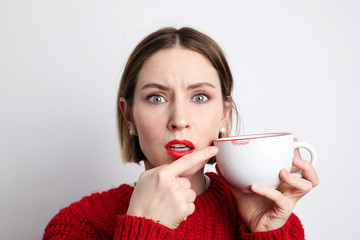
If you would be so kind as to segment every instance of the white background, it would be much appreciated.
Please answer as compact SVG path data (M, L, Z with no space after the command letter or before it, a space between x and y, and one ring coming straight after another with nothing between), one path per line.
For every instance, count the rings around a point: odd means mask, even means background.
M295 212L301 218L308 239L354 239L358 237L359 213L359 130L360 26L360 0L329 1L308 0L300 1L188 1L158 1L32 0L0 0L0 195L0 239L40 239L47 223L62 208L95 191L103 191L122 183L135 181L143 168L136 165L122 165L116 134L115 109L116 94L122 69L131 50L146 34L165 26L192 26L208 34L220 44L226 53L235 79L234 97L243 121L243 133L293 131L299 139L310 143L317 149L319 160L317 168L322 183L298 203Z

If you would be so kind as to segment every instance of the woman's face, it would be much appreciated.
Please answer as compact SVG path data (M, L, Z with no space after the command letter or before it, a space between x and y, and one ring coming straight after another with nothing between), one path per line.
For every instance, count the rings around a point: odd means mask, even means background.
M167 163L168 164L186 154L211 145L213 140L218 137L220 127L227 125L230 108L224 108L224 104L219 77L217 72L208 59L196 52L185 48L175 47L168 49L161 50L147 59L139 73L134 95L133 110L132 108L133 117L129 124L132 129L136 129L142 151L146 157L145 164L147 169Z

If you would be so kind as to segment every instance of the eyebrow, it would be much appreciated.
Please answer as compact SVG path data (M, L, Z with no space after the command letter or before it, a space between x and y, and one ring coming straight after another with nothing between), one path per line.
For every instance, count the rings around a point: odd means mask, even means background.
M189 86L188 87L189 90L203 87L207 87L216 88L213 84L206 82L199 82L201 83L197 83Z
M188 86L187 89L190 90L203 87L207 87L216 88L213 84L206 82L202 82L194 84ZM146 84L141 88L142 90L148 88L156 88L162 90L168 90L170 89L166 86L161 84L153 83L148 83L150 84Z
M168 90L169 88L163 85L155 83L149 83L151 84L146 84L140 89L142 90L148 88L156 88L162 90Z

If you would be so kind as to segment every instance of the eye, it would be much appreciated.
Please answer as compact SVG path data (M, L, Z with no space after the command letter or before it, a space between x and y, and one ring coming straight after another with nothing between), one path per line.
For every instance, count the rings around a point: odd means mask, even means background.
M151 95L153 96L149 96L147 99L152 103L158 104L161 103L166 102L165 98L163 96L157 95Z
M196 95L191 99L197 103L201 103L206 102L210 99L209 98L207 95L203 94L198 94Z

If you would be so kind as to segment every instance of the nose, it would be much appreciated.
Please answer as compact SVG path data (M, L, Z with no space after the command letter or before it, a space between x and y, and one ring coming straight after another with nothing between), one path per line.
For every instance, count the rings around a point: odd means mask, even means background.
M190 128L190 114L188 109L185 105L178 103L173 103L170 110L170 117L168 127L171 130L181 130L185 129Z

